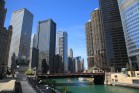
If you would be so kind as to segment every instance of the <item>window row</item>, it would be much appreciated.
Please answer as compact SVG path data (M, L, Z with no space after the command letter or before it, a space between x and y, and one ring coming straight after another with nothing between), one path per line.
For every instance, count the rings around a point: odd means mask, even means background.
M137 7L139 6L139 2L134 5L131 6L133 7L129 6L129 8L126 8L125 11L122 12L122 15L131 11Z

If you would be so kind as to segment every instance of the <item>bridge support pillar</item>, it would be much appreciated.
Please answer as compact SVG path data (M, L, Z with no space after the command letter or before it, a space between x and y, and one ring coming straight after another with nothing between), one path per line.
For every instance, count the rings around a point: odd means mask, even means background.
M94 75L94 84L97 85L104 85L105 76L103 75Z

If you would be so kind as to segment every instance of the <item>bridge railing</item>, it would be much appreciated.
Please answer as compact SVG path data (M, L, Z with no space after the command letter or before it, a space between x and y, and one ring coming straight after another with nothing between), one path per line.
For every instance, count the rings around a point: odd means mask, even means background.
M86 75L105 75L105 73L65 73L67 74L61 73L57 73L59 74L42 74L44 75L40 74L36 76L73 76Z

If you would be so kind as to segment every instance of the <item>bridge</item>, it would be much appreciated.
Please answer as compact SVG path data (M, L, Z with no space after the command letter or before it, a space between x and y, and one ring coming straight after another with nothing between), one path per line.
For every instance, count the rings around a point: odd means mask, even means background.
M105 77L105 73L74 73L66 74L68 73L64 74L58 73L60 74L49 74L41 75L43 74L37 75L37 77L42 79L51 78L73 78L78 77L76 78L81 77L87 77L85 78L90 77L94 78L94 84L98 85L103 84L104 84Z

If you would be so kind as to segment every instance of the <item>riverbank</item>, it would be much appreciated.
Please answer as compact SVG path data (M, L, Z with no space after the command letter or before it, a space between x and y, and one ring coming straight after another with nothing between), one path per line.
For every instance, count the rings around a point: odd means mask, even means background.
M52 80L55 80L57 84L60 84L58 85L54 85L54 87L50 86L47 85L49 84L42 84L38 82L41 80L36 81L38 80L32 78L28 78L28 80L31 86L36 90L37 90L37 93L43 93L41 92L48 93L54 93L52 92L59 93L63 93L64 89L65 91L66 89L67 93L138 93L139 89L130 88L124 87L118 87L117 85L113 86L101 85L88 84L87 82L82 82L78 80L80 79L76 78L71 78L69 83L69 80L66 78L61 78L55 79L57 78L52 78Z
M133 84L121 83L114 83L111 85L115 86L119 86L131 88L135 88L139 89L139 84Z
M135 75L133 78L130 71L128 71L128 74L122 73L124 72L118 73L106 73L105 76L105 80L104 84L109 85L120 86L130 88L135 88L139 89L139 78L138 73L139 75L139 71L135 71Z
M68 92L66 93L139 93L139 89L130 88L124 87L113 86L101 85L84 85L82 86L67 86L67 88ZM62 91L62 90L64 86L57 86L56 88L61 91Z

